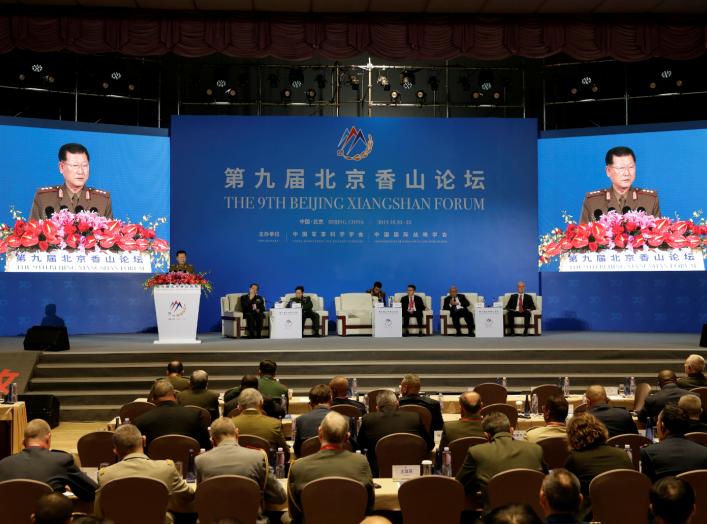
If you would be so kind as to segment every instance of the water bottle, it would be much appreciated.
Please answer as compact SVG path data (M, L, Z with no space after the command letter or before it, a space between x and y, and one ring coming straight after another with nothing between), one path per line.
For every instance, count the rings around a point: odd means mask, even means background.
M187 465L186 482L195 482L196 480L195 464L194 455L194 449L189 449L188 463Z
M365 407L366 411L368 411L369 407L369 397L367 393L365 394L364 395L364 399L363 403Z
M442 464L441 475L451 477L452 475L452 469L451 452L449 447L445 447L442 456Z
M422 466L422 476L428 476L432 475L432 461L430 460L423 460L421 464Z
M283 448L279 447L276 454L276 461L275 474L276 478L281 479L285 478L285 454Z
M536 416L539 412L539 402L537 394L533 394L531 400L531 414Z
M389 297L388 298L388 307L392 308L393 306L393 297L391 296Z
M630 392L630 378L628 377L624 379L623 389L619 392L624 396L628 396Z
M283 408L284 414L284 418L288 418L288 399L286 394L282 394L281 397L281 407Z
M636 388L636 384L635 377L631 376L629 379L629 393L631 396L635 395Z
M501 385L501 377L498 377L497 375L495 382L497 385Z
M438 401L440 405L442 405L444 400L444 396L442 392L438 393Z
M16 403L17 401L17 383L13 382L10 386L9 390L9 394L10 398L9 403Z
M565 376L563 382L563 395L567 398L570 394L570 380L568 376Z
M131 424L131 422L130 418L126 417L124 420L123 424Z
M501 384L504 389L507 389L507 377L503 376L505 377L502 377Z
M530 405L529 396L527 392L525 396L524 407L524 416L529 418L530 414Z
M630 445L629 444L625 444L624 446L624 450L633 465L633 453Z
M358 390L357 378L353 377L351 387L352 395L355 398L357 398Z
M649 417L646 418L645 427L646 427L645 434L646 438L653 442L654 438L653 432L652 419Z

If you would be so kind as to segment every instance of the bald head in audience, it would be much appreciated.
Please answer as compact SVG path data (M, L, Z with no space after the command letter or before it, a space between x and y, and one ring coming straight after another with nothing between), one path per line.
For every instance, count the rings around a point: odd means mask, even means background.
M190 379L190 386L192 390L205 390L208 385L208 373L204 370L196 370L191 373Z
M255 409L262 410L263 400L263 396L257 389L253 388L247 388L242 390L238 398L238 405L241 411L248 409Z
M421 388L421 382L420 377L416 374L406 374L403 378L400 385L400 392L402 396L419 395Z
M586 390L585 394L589 407L600 404L608 403L609 400L604 387L600 385L592 385Z
M386 390L379 393L376 398L376 407L377 411L393 411L398 409L399 403L397 397L393 391Z
M25 448L32 447L39 447L47 449L50 449L51 443L51 429L48 423L41 419L33 419L27 423L24 433L23 444Z
M327 445L341 447L348 439L349 435L348 431L349 427L349 422L347 418L335 411L331 411L325 416L320 425L318 435L322 446Z
M674 371L665 369L658 372L658 383L661 388L668 384L677 384L677 377Z
M36 510L32 517L32 524L69 524L72 520L73 502L61 493L50 493L39 498L36 504Z
M700 396L689 394L681 397L678 402L678 407L682 409L688 417L692 420L699 420L702 412L701 400Z
M472 391L463 393L459 396L459 401L462 417L466 418L477 415L483 406L480 395L477 393Z
M369 516L365 518L359 523L362 524L392 524L390 520L382 516L374 515L373 516Z
M176 397L174 387L168 379L159 379L155 381L153 388L153 395L155 402L159 404L163 402L176 401Z
M332 398L347 398L348 388L348 379L344 376L340 375L332 378L329 384L331 390Z
M705 362L704 358L700 355L696 354L692 354L687 357L684 363L684 370L687 375L699 374L703 372L705 366Z

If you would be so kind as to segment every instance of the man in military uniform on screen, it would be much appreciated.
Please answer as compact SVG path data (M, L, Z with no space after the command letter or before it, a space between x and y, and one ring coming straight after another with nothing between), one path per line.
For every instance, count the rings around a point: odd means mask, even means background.
M183 250L179 250L176 254L176 264L171 264L169 268L169 272L181 272L195 274L195 270L193 266L187 262L187 253Z
M70 143L61 146L58 153L59 163L59 170L64 179L64 183L60 185L44 187L37 190L35 194L30 215L30 219L36 220L49 218L53 213L67 208L70 212L93 211L108 218L113 218L111 200L109 192L93 188L87 187L90 167L88 150L82 144Z
M608 188L590 192L586 194L582 208L580 223L587 223L597 220L604 214L610 211L625 213L629 211L644 211L647 215L660 216L659 200L656 190L642 189L633 186L636 176L636 160L634 152L629 147L619 146L611 149L606 153L605 161L606 165L606 174L613 184Z
M319 325L320 321L319 316L314 310L314 306L311 297L304 295L304 286L297 286L295 289L295 296L289 300L286 306L288 308L293 307L293 304L299 304L302 309L302 329L304 331L306 319L310 318L312 322L313 336L318 337L320 336L319 329Z

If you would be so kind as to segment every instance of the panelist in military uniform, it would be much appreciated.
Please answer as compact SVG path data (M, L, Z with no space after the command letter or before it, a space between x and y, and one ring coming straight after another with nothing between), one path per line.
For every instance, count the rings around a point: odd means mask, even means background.
M169 268L169 272L181 272L194 274L195 272L193 265L187 263L187 253L183 250L179 250L176 254L176 264L171 264Z
M265 301L263 297L258 294L259 288L258 284L254 283L249 286L249 293L241 296L239 300L242 312L246 322L249 338L261 338L261 334L265 312Z
M29 219L36 220L48 218L55 212L66 209L72 212L93 211L108 218L113 218L111 200L109 192L86 186L90 175L89 154L85 146L75 143L69 143L61 146L58 153L59 163L59 170L64 179L64 184L39 188L35 193Z
M309 318L312 320L313 337L319 337L319 323L320 321L318 313L315 312L311 297L304 295L304 286L297 286L295 289L295 296L289 300L286 306L287 308L291 308L296 303L301 305L302 311L302 330L304 330L306 319Z
M647 214L660 217L660 209L658 196L656 190L638 188L633 186L636 176L636 158L634 153L629 147L619 146L611 149L606 153L605 161L606 165L605 169L607 177L611 180L611 187L587 193L584 200L581 213L580 223L587 223L597 220L602 215L613 210L619 213L624 213L628 211L643 211Z

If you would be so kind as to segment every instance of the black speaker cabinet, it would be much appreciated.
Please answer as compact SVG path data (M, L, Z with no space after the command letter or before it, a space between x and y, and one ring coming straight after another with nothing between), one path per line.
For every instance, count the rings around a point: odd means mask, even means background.
M700 342L700 346L703 347L707 347L707 324L703 324Z
M24 350L51 351L64 351L70 349L68 334L66 327L40 326L33 326L27 332L24 341Z
M44 420L49 424L52 429L59 425L60 417L60 404L59 400L56 396L49 394L23 394L18 396L18 400L24 401L26 405L27 417L27 421L38 418Z

